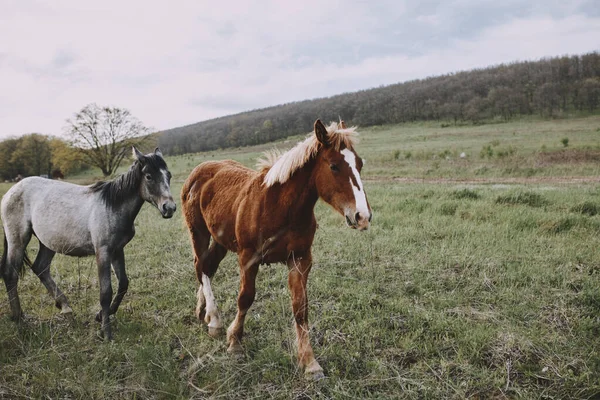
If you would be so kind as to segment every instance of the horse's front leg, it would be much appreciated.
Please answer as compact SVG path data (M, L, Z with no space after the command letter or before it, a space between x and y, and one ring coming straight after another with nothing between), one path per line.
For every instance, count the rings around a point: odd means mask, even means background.
M238 308L235 320L232 323L227 330L228 352L234 354L243 352L241 345L243 333L243 328L246 314L255 299L255 282L258 271L259 264L252 252L243 252L238 255L238 259L240 266L240 291L238 297L237 304Z
M287 264L289 269L288 280L289 289L291 293L292 307L295 319L296 335L296 342L298 350L298 360L300 367L305 369L305 373L307 377L317 380L324 377L323 370L315 358L309 339L308 312L307 287L307 281L310 270L312 266L312 259L311 254L295 257L293 253L288 260Z
M118 289L117 293L111 303L109 311L109 315L112 315L116 313L128 289L129 281L126 273L124 259L124 252L122 248L115 251L112 256L111 264L116 276L118 280ZM101 322L102 320L102 311L99 311L96 316L96 321Z
M96 257L97 261L100 291L101 318L100 321L102 325L102 331L106 340L112 340L112 335L109 316L110 314L110 306L113 294L111 282L111 275L110 271L111 265L111 255L109 251L105 246L96 250Z

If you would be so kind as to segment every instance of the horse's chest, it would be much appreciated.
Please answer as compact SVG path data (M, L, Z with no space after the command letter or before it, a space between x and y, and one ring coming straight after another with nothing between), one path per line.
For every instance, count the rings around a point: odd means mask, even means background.
M304 254L310 251L314 234L314 232L300 232L289 230L283 230L266 236L260 243L259 249L263 263L272 263L285 262L289 259L290 255L297 254Z
M135 235L135 229L133 226L129 229L117 233L112 237L116 240L114 244L116 248L122 248L128 244L131 241Z

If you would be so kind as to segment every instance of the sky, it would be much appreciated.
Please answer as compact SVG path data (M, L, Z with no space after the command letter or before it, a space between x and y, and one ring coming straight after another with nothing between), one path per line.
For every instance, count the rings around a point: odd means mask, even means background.
M333 1L162 1L58 1L0 0L0 139L34 132L55 135L63 135L66 120L89 103L126 108L152 130L163 130L235 113L300 100L322 97L464 70L511 62L600 51L600 0L578 1L492 0L405 1L401 0Z

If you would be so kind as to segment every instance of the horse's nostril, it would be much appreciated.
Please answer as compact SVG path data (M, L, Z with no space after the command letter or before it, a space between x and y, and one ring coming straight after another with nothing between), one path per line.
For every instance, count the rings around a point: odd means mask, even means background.
M370 222L371 222L373 217L373 213L370 213L368 220Z
M360 218L360 212L357 212L355 215L355 220L358 224L358 222Z

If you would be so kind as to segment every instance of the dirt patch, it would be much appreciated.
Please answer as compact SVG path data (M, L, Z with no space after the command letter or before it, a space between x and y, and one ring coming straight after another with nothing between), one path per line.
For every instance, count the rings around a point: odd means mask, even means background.
M473 185L496 184L575 184L600 183L600 177L582 176L546 177L500 177L478 178L425 178L403 177L387 177L376 176L372 177L367 177L363 178L364 181L375 182L393 182L411 184L458 184Z
M600 162L600 149L562 149L564 150L549 152L542 152L537 155L537 166L545 166L553 164L576 164Z

